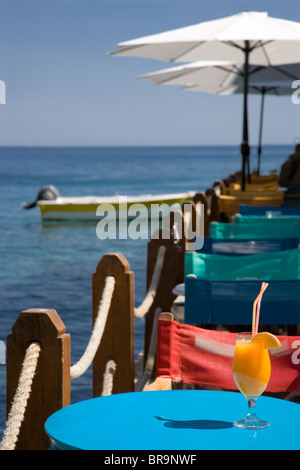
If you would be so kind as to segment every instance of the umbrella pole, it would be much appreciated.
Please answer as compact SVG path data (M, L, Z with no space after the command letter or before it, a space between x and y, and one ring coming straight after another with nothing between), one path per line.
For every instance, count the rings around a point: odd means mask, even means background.
M244 72L244 103L243 126L243 140L241 144L242 162L242 177L241 186L243 191L245 190L246 178L246 168L247 166L248 180L250 180L249 161L250 148L248 142L248 81L249 61L249 57L250 49L248 39L245 42L245 47L244 51L245 53Z
M264 99L266 91L266 89L264 86L261 91L262 95L261 104L260 123L259 139L258 150L257 172L258 177L260 174L260 166L262 147L261 148L262 134L263 119L264 105Z

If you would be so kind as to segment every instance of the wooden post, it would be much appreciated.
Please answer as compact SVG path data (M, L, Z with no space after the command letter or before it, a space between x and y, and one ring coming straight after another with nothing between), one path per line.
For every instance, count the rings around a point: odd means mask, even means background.
M198 203L203 204L204 226L204 236L208 236L209 234L209 221L210 223L209 215L209 211L207 195L204 193L196 193L194 197L193 198L193 202L197 205Z
M92 281L93 291L93 325L97 317L99 305L107 276L114 276L116 281L110 309L101 341L93 362L93 393L94 397L101 395L103 387L103 377L108 360L114 359L116 363L116 371L113 380L113 394L134 391L134 279L133 274L129 269L129 264L122 254L116 253L117 254L109 253L104 255L98 265Z
M173 226L179 216L172 212L170 214L170 222L169 227L160 229L157 234L156 238L153 237L148 244L147 263L147 290L148 290L152 277L158 253L159 247L162 245L166 247L166 250L160 279L154 300L151 307L146 315L145 322L145 343L144 348L145 356L145 360L147 359L155 311L159 307L163 311L170 311L171 307L176 296L172 292L175 286L184 282L184 267L185 241L183 223L183 218L182 214L179 223L179 233L181 233L181 238L177 241Z
M209 215L209 219L208 224L213 221L218 221L219 219L219 197L218 197L214 188L208 188L206 191L206 195L209 199L210 200Z
M22 312L12 327L12 334L7 337L7 413L8 415L18 385L20 373L27 348L34 341L40 342L41 350L38 360L36 372L33 380L31 394L28 401L24 418L20 431L18 441L16 445L16 450L44 450L49 449L50 441L44 430L45 421L50 415L59 409L70 404L70 335L65 333L65 326L55 310L39 309L31 309Z
M218 180L213 183L212 187L216 192L217 195L224 194L226 194L226 186L223 180Z

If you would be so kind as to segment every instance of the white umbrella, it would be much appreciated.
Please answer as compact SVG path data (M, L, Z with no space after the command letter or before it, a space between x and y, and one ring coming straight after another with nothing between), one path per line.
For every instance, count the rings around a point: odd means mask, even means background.
M246 11L235 15L215 20L205 22L157 34L143 37L118 44L118 49L111 54L117 55L136 56L160 59L175 62L190 62L202 60L227 60L244 64L244 101L243 124L243 138L241 148L243 158L242 175L242 188L245 188L245 168L249 157L247 100L248 94L248 74L249 64L268 66L277 66L283 64L300 62L300 23L271 17L265 12L258 12Z
M261 144L262 140L263 116L264 112L264 103L265 95L268 94L279 96L291 95L292 85L292 81L272 82L264 82L248 83L248 89L250 93L257 93L261 95L260 121L259 128L259 135L257 151L258 155L257 166L257 174L260 175L260 169L262 146ZM243 93L243 87L240 85L231 85L231 93L237 94L238 93ZM187 90L198 91L202 91L200 85L188 85L183 89Z
M141 79L147 79L157 85L187 85L199 91L209 92L214 94L227 95L235 93L243 93L244 83L244 64L228 61L204 60L167 68L150 73L145 74L139 77ZM248 76L250 84L276 82L278 87L282 82L285 87L289 86L292 94L292 82L300 77L300 61L299 63L285 64L277 67L256 65L249 65L248 70Z
M238 94L242 94L244 89L244 68L243 64L237 64L227 61L200 61L164 69L143 75L138 78L147 79L157 85L185 85L184 89L206 92L222 95ZM248 93L260 93L262 97L261 106L261 112L259 133L258 156L257 170L259 175L260 169L261 145L264 102L265 94L286 95L291 95L292 91L292 82L300 76L300 63L296 64L289 64L278 67L266 67L254 65L249 65L249 76Z

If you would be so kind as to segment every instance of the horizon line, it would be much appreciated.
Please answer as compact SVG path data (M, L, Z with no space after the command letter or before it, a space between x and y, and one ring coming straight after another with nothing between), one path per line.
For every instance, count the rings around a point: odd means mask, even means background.
M236 147L240 147L240 144L150 144L111 144L99 144L95 145L85 144L76 145L68 144L63 145L49 144L26 144L15 145L11 144L7 145L1 145L0 143L0 148L105 148L109 147L114 148L134 148L134 147L138 148L143 147L147 148L168 147ZM297 141L292 143L264 143L263 146L293 146L297 144ZM258 147L258 144L253 144L249 147Z

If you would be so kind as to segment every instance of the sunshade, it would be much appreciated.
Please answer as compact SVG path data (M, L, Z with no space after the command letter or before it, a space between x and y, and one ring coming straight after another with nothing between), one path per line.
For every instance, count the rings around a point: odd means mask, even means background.
M266 94L279 96L290 95L291 97L292 85L293 80L287 80L279 82L277 81L271 82L250 82L248 85L248 92L252 94L260 94L261 96L260 116L259 129L259 134L257 151L258 155L257 166L257 174L260 175L260 170L262 147L263 116L264 112L264 103ZM243 85L241 84L239 85L235 83L227 87L227 92L221 94L228 94L229 92L233 94L243 93ZM195 91L202 91L201 86L199 85L187 85L184 89ZM300 64L292 64L299 69L299 77L300 75ZM280 69L284 70L284 65ZM275 71L277 69L271 68ZM252 76L251 79L256 77Z
M118 44L118 48L112 55L136 56L160 59L172 62L190 62L202 60L226 60L244 64L244 97L243 132L241 148L242 157L242 188L245 189L245 170L249 156L247 99L248 95L248 73L249 65L276 66L283 64L300 62L300 23L283 19L270 17L267 12L246 11L238 14L177 29L124 42Z
M199 61L161 70L143 75L138 78L147 79L157 85L185 85L184 89L195 91L214 93L220 95L243 94L244 88L244 65L228 61ZM264 104L264 100L265 94L284 95L291 95L293 81L300 77L300 63L277 66L279 67L250 65L248 71L250 80L248 84L248 93L257 93L261 94L261 105L259 135L258 151L257 174L260 174L260 168L262 132Z
M229 95L235 93L243 93L244 83L244 64L227 61L204 60L167 68L140 76L141 79L147 79L157 85L183 85L193 90L207 92L222 95ZM289 88L289 94L292 93L291 83L300 77L300 63L292 63L275 67L269 66L249 65L248 70L249 82L247 88L266 85L271 88L284 86ZM275 93L280 95L280 89ZM250 91L255 93L255 90Z

